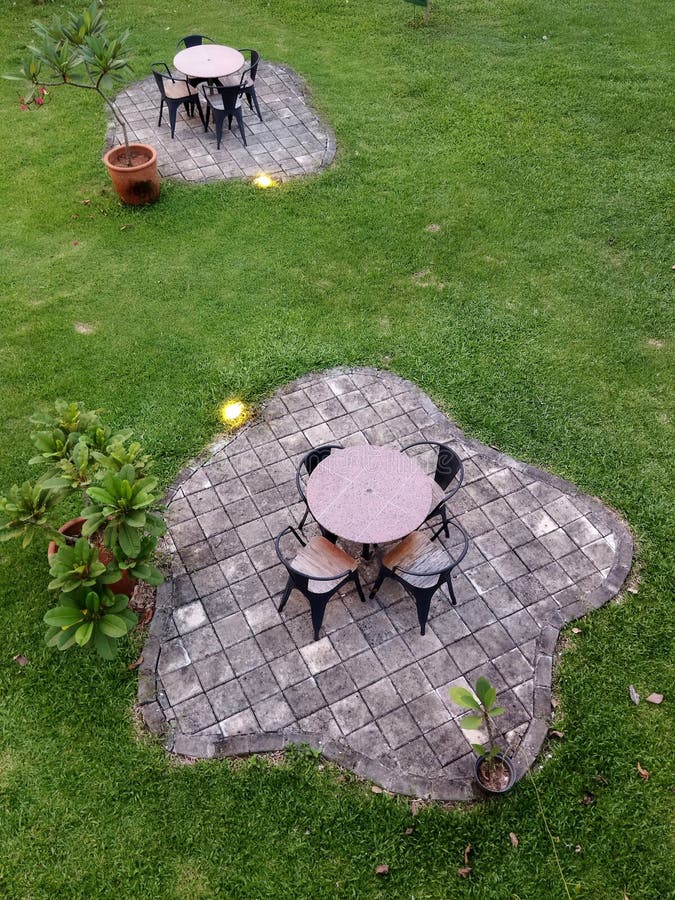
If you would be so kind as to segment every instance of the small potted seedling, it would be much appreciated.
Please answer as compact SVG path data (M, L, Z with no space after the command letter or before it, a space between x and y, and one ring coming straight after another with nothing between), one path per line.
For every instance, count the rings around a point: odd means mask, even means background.
M468 731L484 727L488 737L488 747L476 743L471 746L476 753L475 772L478 783L487 793L498 794L506 792L515 783L515 771L511 762L501 751L495 741L492 719L503 714L505 709L496 705L496 690L484 676L477 678L474 694L468 689L458 686L450 688L450 697L457 705L476 712L465 716L460 722L461 727Z

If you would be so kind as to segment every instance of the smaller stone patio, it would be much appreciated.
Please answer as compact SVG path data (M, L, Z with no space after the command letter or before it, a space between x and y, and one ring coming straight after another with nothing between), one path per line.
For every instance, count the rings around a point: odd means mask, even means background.
M129 140L151 144L157 151L160 176L182 181L204 182L228 179L245 179L264 173L280 181L317 172L333 161L336 147L333 133L308 103L306 86L300 77L287 66L262 60L260 64L255 84L263 121L242 100L247 146L243 145L235 122L232 133L224 126L221 148L217 149L213 123L205 133L197 112L191 119L182 107L178 114L174 139L171 138L168 112L165 108L161 127L157 125L160 99L158 89L152 76L132 85L117 96L118 106L130 125ZM123 141L120 125L112 121L106 139L107 147ZM200 93L204 113L206 103Z
M290 743L309 743L332 759L394 792L451 801L472 797L473 736L460 729L461 711L450 700L449 687L473 685L480 674L490 678L506 711L496 724L521 776L534 761L547 734L555 646L562 625L601 606L619 591L632 563L632 540L626 526L600 502L579 492L573 485L466 437L417 387L390 373L356 368L313 374L284 387L265 403L258 420L212 446L204 457L186 468L169 493L171 577L161 588L140 671L139 697L145 722L154 733L167 735L167 749L191 757L230 756L277 750ZM459 603L452 608L445 588L434 596L426 635L420 636L414 603L398 583L386 581L375 599L361 603L352 588L345 588L328 603L320 641L314 642L307 600L294 591L282 615L276 611L287 574L276 557L273 536L302 515L295 482L297 463L312 446L327 443L403 446L421 440L449 441L464 461L465 481L448 508L471 537L470 550L452 579ZM359 566L366 593L377 574L377 559ZM419 464L433 472L433 459L421 454ZM342 542L355 558L361 548Z

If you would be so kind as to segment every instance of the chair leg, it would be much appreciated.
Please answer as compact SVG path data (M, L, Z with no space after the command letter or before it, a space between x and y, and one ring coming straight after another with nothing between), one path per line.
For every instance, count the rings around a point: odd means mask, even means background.
M375 582L370 592L370 599L374 598L376 594L381 586L384 580L387 576L387 570L383 567L381 567Z
M362 603L366 603L366 598L363 592L358 572L354 572L353 580L354 580L357 593Z
M425 593L416 594L415 599L419 624L421 629L420 633L423 637L425 633L426 625L428 618L431 600L434 593L424 592Z
M247 98L249 99L249 107L250 105L250 96L252 96L256 112L260 121L263 121L256 95L255 87L251 87L250 95L247 94Z
M159 118L158 123L158 127L161 126L162 120L163 110L164 104L164 100L162 97L160 104Z
M455 606L457 601L455 595L453 587L452 580L451 576L448 576L447 583L448 588L451 600L451 605Z
M327 599L314 596L315 597L309 597L310 609L315 641L319 640L319 634L322 624L327 603Z
M444 528L444 533L446 538L449 538L449 534L448 519L446 510L445 506L442 506L441 509L442 520Z
M217 147L219 151L220 147L222 137L223 119L214 117L214 122L216 131Z
M331 543L336 544L338 539L336 535L323 528L320 524L319 526L320 530L323 537L330 541Z
M278 608L278 613L282 612L289 598L293 588L293 583L291 578L289 577L283 593L280 604Z
M169 104L169 112L171 131L171 138L174 138L176 124L177 110L177 104Z
M208 131L208 128L210 120L210 115L211 109L210 105L207 104L206 113L204 124L204 128L205 132Z
M307 519L308 517L309 509L306 505L305 511L298 524L298 528L301 532Z
M193 102L193 114L194 112L194 105L196 104L200 119L206 130L206 124L203 111L201 106L201 102L197 96Z
M240 107L237 107L235 114L238 122L241 135L244 146L248 145L247 144L245 135L244 126L243 115Z

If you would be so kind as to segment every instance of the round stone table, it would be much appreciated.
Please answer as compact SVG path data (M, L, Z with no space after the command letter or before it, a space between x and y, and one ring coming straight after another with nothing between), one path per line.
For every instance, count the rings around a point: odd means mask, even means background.
M225 77L236 72L244 66L245 60L241 52L234 48L216 44L202 44L180 50L174 57L174 65L178 71L190 78L197 78L207 80Z
M369 545L386 543L403 538L421 525L430 511L432 500L432 480L422 470L415 460L393 448L367 445L361 445L334 451L315 468L307 483L307 502L314 517L324 529L332 534L364 545L364 557L369 558Z

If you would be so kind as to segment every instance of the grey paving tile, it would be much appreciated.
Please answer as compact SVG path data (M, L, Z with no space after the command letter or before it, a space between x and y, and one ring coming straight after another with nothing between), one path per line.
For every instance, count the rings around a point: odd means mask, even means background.
M321 691L327 703L331 704L355 692L356 686L342 663L323 671L315 676L316 683Z
M343 734L347 735L363 726L373 718L371 714L359 693L354 693L330 705L330 709Z
M253 713L264 731L274 731L279 730L291 724L294 720L294 715L290 707L282 695L279 693L259 702L253 706Z
M405 706L401 706L381 718L378 722L380 728L390 747L395 750L403 745L408 743L420 735L420 729L411 714Z

